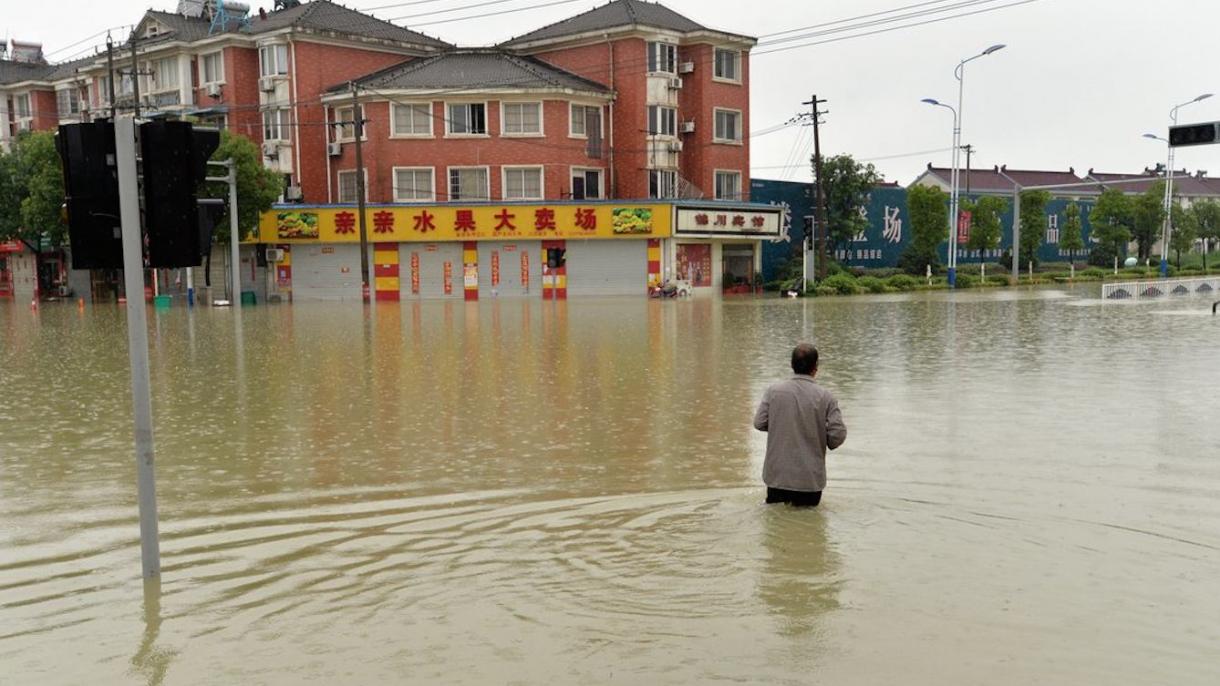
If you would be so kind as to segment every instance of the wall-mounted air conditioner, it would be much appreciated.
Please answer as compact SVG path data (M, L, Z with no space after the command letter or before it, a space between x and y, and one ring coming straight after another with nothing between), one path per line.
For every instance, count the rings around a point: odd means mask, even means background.
M691 121L687 121L681 122L680 127L680 133L695 133L695 121Z
M285 255L285 251L281 248L267 248L265 251L265 258L267 262L274 263L283 262Z
M678 70L679 74L686 74L693 73L696 64L692 61L687 61L679 64L679 68Z
M276 87L276 79L273 77L261 77L259 80L259 89L264 92L273 92Z
M338 156L342 154L342 147L341 143L337 142L329 142L327 150L329 156Z
M284 196L287 201L298 201L302 199L302 190L300 186L294 185L290 185L285 188Z
M668 152L675 153L679 153L683 150L683 145L681 141L672 141L667 144L667 148Z
M671 90L681 90L683 86L682 83L682 79L676 77L674 78L670 78L668 82L668 88Z
M262 151L264 156L270 158L274 158L278 157L279 151L279 143L276 141L265 141L262 146Z
M222 90L221 84L216 83L206 84L206 92L209 97L216 98L220 98Z

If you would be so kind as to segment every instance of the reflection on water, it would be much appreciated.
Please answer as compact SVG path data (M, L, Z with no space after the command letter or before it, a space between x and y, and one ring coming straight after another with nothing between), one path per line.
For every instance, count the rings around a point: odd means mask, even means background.
M149 322L165 587L140 585L124 316L118 308L0 307L0 671L17 683L378 683L411 676L422 683L698 683L716 680L802 684L817 678L848 683L1212 683L1220 634L1220 499L1220 424L1209 419L1220 377L1214 362L1219 320L1195 316L1200 300L1109 307L1088 288L807 300L751 299L525 301L270 306L241 310L157 311ZM850 442L830 456L830 485L818 510L763 506L759 478L764 441L749 425L761 389L786 373L788 351L798 339L814 340L822 352L821 380L836 392L852 430Z

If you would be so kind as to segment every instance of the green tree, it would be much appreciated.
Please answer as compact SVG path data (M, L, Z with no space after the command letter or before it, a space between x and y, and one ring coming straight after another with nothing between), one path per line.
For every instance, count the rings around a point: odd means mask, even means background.
M1134 215L1132 199L1116 189L1110 188L1102 192L1089 216L1093 235L1104 248L1103 253L1113 254L1114 268L1116 272L1119 255L1125 254L1126 246L1131 240Z
M991 196L984 196L974 201L962 200L962 209L971 213L970 234L967 244L968 250L980 251L980 275L985 278L986 251L997 248L1002 235L1002 224L1001 217L1010 204L1002 198Z
M1060 249L1068 253L1072 278L1074 278L1074 258L1077 253L1084 249L1085 245L1083 241L1081 215L1079 205L1073 202L1068 204L1065 208L1063 225L1060 232L1059 243Z
M1207 269L1207 258L1208 250L1216 241L1220 241L1220 203L1211 200L1194 202L1191 209L1196 219L1199 237L1207 240L1202 255L1204 268Z
M64 197L62 164L55 146L55 133L47 131L22 133L12 144L12 152L0 155L0 240L20 239L36 253L44 240L54 247L62 245L67 238L62 209Z
M829 241L832 246L844 246L854 237L867 229L869 221L860 214L860 208L867 205L869 193L883 178L872 164L863 165L857 162L848 154L833 156L823 160L824 190Z
M1038 251L1043 242L1043 233L1046 220L1046 207L1051 199L1051 194L1045 190L1021 191L1020 198L1020 253L1027 261L1036 265L1038 261Z
M1171 207L1171 216L1172 228L1170 236L1170 247L1175 253L1177 269L1181 269L1181 251L1190 251L1198 235L1198 217L1193 207L1183 207L1175 202Z
M922 276L929 265L934 267L939 265L938 246L948 238L948 195L936 186L914 186L907 192L908 214L911 227L911 240L899 260L899 266L909 273Z
M280 197L284 189L284 179L281 173L263 167L260 148L247 137L227 131L222 131L220 144L212 156L211 161L234 160L236 165L238 212L238 226L243 238L256 234L261 216ZM229 216L227 210L217 225L215 236L217 242L226 246L229 242ZM227 183L210 183L208 187L208 196L228 199ZM225 171L217 167L211 167L208 175L221 176Z
M1141 261L1151 258L1151 247L1158 239L1161 233L1165 217L1164 201L1165 183L1158 181L1144 192L1132 198L1132 219L1131 232L1138 245L1138 256Z

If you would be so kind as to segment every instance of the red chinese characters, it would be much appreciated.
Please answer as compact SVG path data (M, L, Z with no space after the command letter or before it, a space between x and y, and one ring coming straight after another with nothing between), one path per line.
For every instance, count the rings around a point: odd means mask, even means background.
M494 229L496 231L507 229L511 231L515 231L516 227L512 222L516 215L511 213L506 208L502 208L500 212L494 215L498 222Z
M709 221L709 216L704 213L699 213L694 216L696 225L703 226L708 225Z
M596 230L597 224L597 220L594 208L577 208L575 215L575 225L579 228L586 231L592 231Z
M714 226L727 226L727 215L721 214L715 215Z
M548 230L556 230L555 213L553 209L544 207L535 210L535 230L539 231Z
M429 212L425 209L418 214L413 216L413 230L423 233L430 231L434 231L436 228L434 223L435 215Z
M389 211L380 211L373 214L374 233L381 234L394 233L394 215Z
M732 219L732 226L741 228L745 226L745 217L742 215L734 215Z
M476 222L474 218L473 211L468 209L458 209L456 213L454 226L454 230L460 233L472 232L476 230Z
M766 223L766 217L762 215L754 215L751 219L751 225L753 228L760 229L764 227Z
M340 212L335 215L335 233L341 235L354 233L355 221L355 217L354 213L344 211Z

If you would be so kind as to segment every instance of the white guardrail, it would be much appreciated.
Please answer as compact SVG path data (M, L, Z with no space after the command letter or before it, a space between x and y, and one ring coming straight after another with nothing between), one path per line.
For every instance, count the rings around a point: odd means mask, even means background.
M1102 285L1102 299L1152 299L1170 296L1183 296L1190 295L1213 296L1220 292L1220 276L1168 279L1158 279L1126 282L1106 283Z

